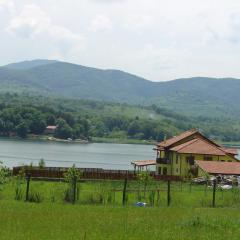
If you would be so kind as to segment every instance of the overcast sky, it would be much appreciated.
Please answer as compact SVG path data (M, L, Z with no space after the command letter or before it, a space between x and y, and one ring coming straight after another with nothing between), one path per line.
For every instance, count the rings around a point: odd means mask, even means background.
M0 65L19 61L39 58L56 59L99 68L109 69L118 69L133 73L154 81L161 81L184 77L200 76L219 77L240 77L240 0L234 0L94 0L0 0Z

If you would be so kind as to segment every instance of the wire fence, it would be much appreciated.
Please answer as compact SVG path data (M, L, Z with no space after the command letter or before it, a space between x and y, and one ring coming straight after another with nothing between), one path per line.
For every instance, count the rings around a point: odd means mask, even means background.
M36 202L40 203L45 202L60 203L60 202L76 204L89 204L100 205L123 206L127 206L168 207L240 207L240 188L234 185L229 189L225 190L214 182L213 185L199 185L189 182L177 181L159 181L153 180L146 182L135 180L129 180L126 178L123 180L87 180L77 181L69 183L64 181L57 181L53 182L49 181L38 181L32 180L29 174L26 179L21 180L14 178L5 186L6 190L1 193L3 198L5 197L21 201Z

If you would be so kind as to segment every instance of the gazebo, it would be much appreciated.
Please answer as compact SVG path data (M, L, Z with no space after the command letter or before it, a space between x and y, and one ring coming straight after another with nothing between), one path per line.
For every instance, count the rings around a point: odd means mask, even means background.
M139 171L143 171L144 170L144 166L146 171L148 170L148 166L152 166L156 165L156 160L136 160L138 161L134 161L130 163L134 166L134 171L135 173L137 169L138 173Z

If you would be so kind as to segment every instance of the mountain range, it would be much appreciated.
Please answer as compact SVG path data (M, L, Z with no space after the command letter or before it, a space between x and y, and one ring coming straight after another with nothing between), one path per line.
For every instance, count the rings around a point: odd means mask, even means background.
M240 79L228 78L216 78L198 77L188 78L162 82L153 82L148 80L126 72L117 70L105 70L52 60L34 60L10 64L0 67L0 76L1 92L17 92L59 97L64 97L78 99L85 99L102 100L110 102L117 102L138 105L150 105L154 104L160 107L166 108L182 114L194 116L220 117L223 118L227 117L236 118L240 117Z

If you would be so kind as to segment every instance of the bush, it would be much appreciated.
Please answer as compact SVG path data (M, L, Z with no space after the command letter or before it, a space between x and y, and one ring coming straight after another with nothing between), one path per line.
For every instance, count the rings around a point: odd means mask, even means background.
M10 170L2 165L2 163L0 160L0 191L1 191L4 184L8 181L8 177L10 176Z
M68 187L65 192L64 195L64 199L65 201L74 203L76 199L76 196L78 200L78 198L77 194L79 194L79 188L77 186L77 180L78 182L82 174L78 169L77 170L74 164L72 167L68 169L68 170L64 175L65 181L68 182Z
M39 168L43 168L46 167L45 161L42 157L39 161L38 166L39 164Z
M15 195L14 199L17 200L22 200L23 196L22 184L26 183L25 182L25 171L23 167L19 172L17 176L15 178Z

